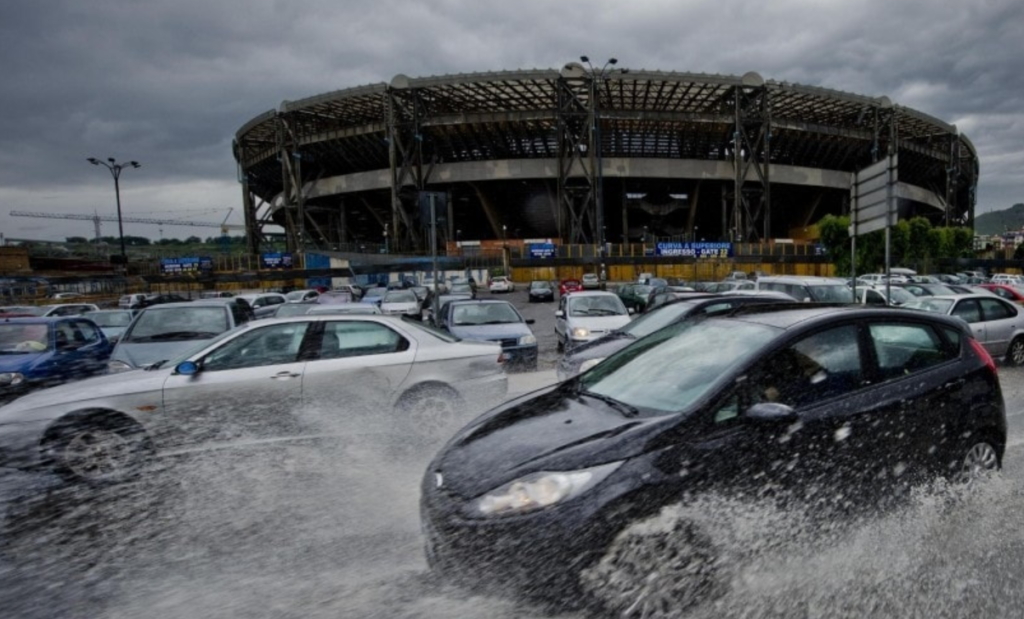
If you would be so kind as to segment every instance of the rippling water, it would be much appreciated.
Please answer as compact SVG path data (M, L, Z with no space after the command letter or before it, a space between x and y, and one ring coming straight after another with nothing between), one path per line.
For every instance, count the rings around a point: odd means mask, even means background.
M247 449L166 458L139 482L101 489L68 486L44 475L11 474L0 477L0 509L4 513L0 557L0 615L7 617L142 617L367 618L534 617L583 618L592 612L559 613L515 596L484 595L434 581L423 561L417 511L419 477L434 449L352 439L328 444L266 444ZM695 605L680 603L676 616L762 618L823 617L1019 617L1024 606L1024 483L1011 453L1004 475L967 491L939 487L919 490L896 508L850 521L826 521L798 510L716 497L669 508L654 521L635 526L634 535L671 529L678 522L694 523L713 546L716 559L713 590ZM674 588L672 578L654 578L651 591Z

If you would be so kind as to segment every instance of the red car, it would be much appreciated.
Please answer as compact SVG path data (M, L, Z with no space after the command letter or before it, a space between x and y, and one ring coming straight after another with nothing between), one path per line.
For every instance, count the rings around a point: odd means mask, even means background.
M1009 301L1020 304L1024 304L1024 290L1014 286L1006 284L989 283L987 284L980 284L979 286L986 289L1003 298Z
M564 295L570 292L583 290L582 282L576 279L565 279L560 282L559 287L559 291L560 295Z

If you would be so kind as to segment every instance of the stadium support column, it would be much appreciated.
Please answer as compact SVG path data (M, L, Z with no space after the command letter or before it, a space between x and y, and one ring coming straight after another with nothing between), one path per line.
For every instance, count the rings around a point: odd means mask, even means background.
M426 221L418 230L404 205L403 199L418 205L420 195L428 184L432 164L424 168L425 148L429 147L429 137L424 134L421 124L428 114L423 93L412 86L409 78L402 74L393 78L388 89L388 135L392 190L392 210L393 242L396 250L400 247L411 247L418 249L424 246L428 240L420 233L426 230Z
M741 83L734 88L734 128L732 148L734 172L732 241L752 241L758 238L771 238L770 151L771 129L771 109L768 90L761 76L753 72L749 72L741 77ZM746 187L747 180L759 181L758 187ZM750 179L752 168L756 179Z
M558 195L560 230L563 241L569 244L586 244L596 237L592 233L596 225L594 188L596 182L594 166L589 162L594 146L592 140L594 132L590 129L591 109L589 102L591 81L584 67L576 63L569 63L563 69L557 83L558 169Z

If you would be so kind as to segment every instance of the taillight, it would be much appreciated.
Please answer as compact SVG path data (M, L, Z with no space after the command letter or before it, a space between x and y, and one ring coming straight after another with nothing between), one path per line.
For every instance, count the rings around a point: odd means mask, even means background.
M972 348L978 356L982 359L986 366L991 370L993 374L997 374L997 369L995 361L985 348L980 343L977 339L971 337L968 338Z

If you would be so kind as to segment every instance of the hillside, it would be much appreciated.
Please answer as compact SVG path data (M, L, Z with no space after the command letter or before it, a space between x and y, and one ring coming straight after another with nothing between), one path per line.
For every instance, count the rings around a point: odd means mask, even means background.
M1024 229L1024 203L1018 203L1008 209L999 211L993 211L976 216L975 221L975 234L980 235L991 235L1003 232L1007 230L1019 230Z

